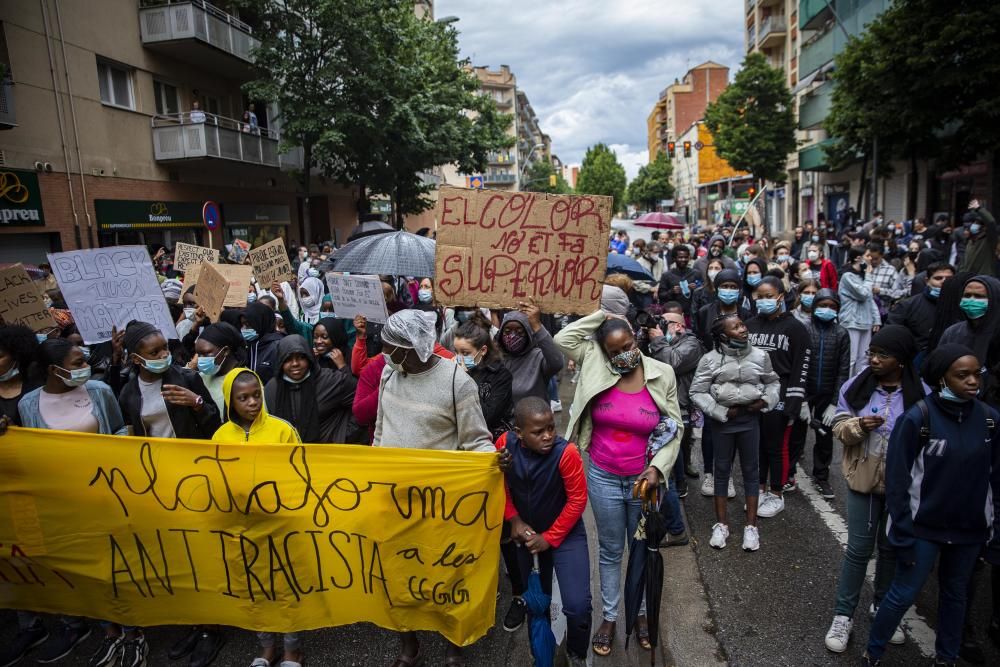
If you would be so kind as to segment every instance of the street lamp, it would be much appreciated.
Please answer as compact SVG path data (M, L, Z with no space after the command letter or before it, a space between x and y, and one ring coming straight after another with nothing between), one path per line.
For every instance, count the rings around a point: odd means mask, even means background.
M461 17L450 15L436 20L436 23L446 25L455 23L459 21Z
M530 150L524 162L519 171L518 180L518 184L523 179L524 173L530 163L531 157L537 149L541 148L545 148L545 144L535 144Z

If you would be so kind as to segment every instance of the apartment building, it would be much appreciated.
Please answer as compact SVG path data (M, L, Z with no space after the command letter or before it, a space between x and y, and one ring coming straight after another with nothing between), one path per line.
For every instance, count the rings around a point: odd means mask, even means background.
M708 61L690 69L681 79L661 91L647 120L649 161L653 161L660 150L665 150L668 142L676 142L678 137L689 129L693 123L703 118L706 107L718 97L728 84L728 67Z
M736 218L744 211L749 201L748 191L752 184L752 175L733 169L726 160L720 157L715 149L713 137L702 119L693 123L679 136L675 146L672 177L675 188L673 209L691 224L721 221L727 212Z
M550 137L542 131L536 114L524 90L517 89L517 117L516 122L518 139L516 148L518 152L518 157L524 173L535 162L543 161L552 162L552 142ZM527 183L519 183L519 187L523 187ZM521 180L527 177L522 174Z

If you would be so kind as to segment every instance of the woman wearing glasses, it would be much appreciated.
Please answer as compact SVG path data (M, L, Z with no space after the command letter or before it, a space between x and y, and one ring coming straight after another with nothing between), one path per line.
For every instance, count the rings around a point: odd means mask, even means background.
M846 382L841 390L832 432L844 445L842 467L849 489L847 502L848 544L842 563L833 620L825 639L826 648L838 654L846 650L852 629L854 616L870 559L877 543L878 547L875 575L873 613L888 590L895 571L896 559L892 548L886 540L885 460L889 439L896 421L905 411L928 393L911 361L917 354L915 339L907 328L899 325L889 325L882 328L873 336L867 352L868 366ZM897 626L889 643L901 644L906 640L902 632Z

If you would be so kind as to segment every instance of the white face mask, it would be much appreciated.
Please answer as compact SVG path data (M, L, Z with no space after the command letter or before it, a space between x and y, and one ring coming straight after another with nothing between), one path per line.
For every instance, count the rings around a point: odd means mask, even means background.
M717 270L709 270L708 273L709 280L714 282L715 279L720 272L720 270L715 269Z
M813 251L808 251L807 256L810 261L814 261L818 259L819 255L818 251L812 250Z

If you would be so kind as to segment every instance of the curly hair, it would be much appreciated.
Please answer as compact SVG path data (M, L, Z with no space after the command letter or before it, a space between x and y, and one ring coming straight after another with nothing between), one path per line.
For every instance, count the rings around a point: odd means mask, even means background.
M12 356L22 374L27 374L36 356L39 345L35 334L30 328L20 325L2 325L0 329L0 347Z

